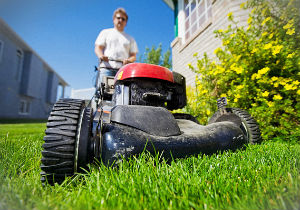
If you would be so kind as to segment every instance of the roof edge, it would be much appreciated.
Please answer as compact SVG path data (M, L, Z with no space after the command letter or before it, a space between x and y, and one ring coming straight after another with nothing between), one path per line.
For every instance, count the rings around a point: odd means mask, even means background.
M46 68L57 75L61 84L61 85L65 86L69 86L69 84L53 69L44 59L29 46L14 30L0 17L0 25L1 25L6 29L5 32L11 35L11 38L14 37L12 38L22 44L25 49L31 52L41 60L43 64L44 66L45 64Z
M174 0L163 0L173 11L175 9L174 2Z

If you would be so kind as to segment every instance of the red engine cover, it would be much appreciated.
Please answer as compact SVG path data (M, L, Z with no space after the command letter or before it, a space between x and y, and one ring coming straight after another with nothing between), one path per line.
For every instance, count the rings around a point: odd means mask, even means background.
M170 82L174 82L173 73L168 69L164 67L156 65L151 64L139 63L132 63L124 66L118 71L114 79L115 81L119 80L123 80L131 78L152 78L169 81Z

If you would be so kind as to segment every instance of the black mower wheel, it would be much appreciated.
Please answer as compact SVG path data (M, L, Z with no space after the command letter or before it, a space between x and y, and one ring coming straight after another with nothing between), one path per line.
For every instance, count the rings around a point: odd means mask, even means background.
M210 119L208 123L209 124L211 124L217 122L226 121L230 121L236 123L241 129L244 133L247 138L247 142L251 144L257 144L262 142L261 132L260 131L259 126L255 119L246 111L242 109L236 108L225 108L225 110L218 110Z
M51 185L55 183L61 184L67 176L73 176L76 171L77 171L78 165L83 165L83 159L88 159L87 156L78 160L78 156L84 156L88 151L78 154L80 150L79 145L85 145L82 147L87 147L91 128L91 109L85 107L85 104L83 100L73 99L60 99L54 106L48 119L47 128L45 132L44 140L41 163L41 180L43 184L47 183ZM84 138L84 141L79 141ZM86 151L86 148L82 149Z

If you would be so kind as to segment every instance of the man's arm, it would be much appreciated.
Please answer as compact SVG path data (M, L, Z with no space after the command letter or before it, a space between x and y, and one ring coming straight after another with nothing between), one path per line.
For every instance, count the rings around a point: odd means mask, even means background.
M106 47L99 45L95 45L95 53L98 58L104 61L108 61L108 57L106 56L104 56L104 48Z

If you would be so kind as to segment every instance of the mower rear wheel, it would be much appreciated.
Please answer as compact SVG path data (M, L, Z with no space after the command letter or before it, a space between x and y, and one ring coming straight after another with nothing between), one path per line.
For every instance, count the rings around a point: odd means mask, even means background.
M261 143L262 141L261 133L259 127L259 126L255 119L246 111L242 109L236 108L225 108L225 110L218 110L210 119L208 123L209 124L211 124L217 122L225 121L229 121L233 122L239 126L245 135L248 143L253 144Z
M41 179L42 183L48 183L54 186L54 183L62 183L66 177L74 175L78 161L78 148L80 136L82 136L82 130L91 130L82 127L90 126L90 123L83 122L90 118L91 113L90 108L85 108L85 104L83 100L71 99L60 99L54 106L48 119L47 128L45 132L44 140L41 163ZM86 132L84 134L86 137Z

